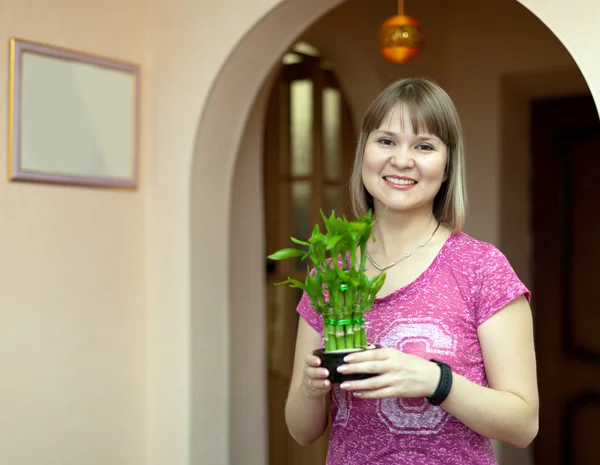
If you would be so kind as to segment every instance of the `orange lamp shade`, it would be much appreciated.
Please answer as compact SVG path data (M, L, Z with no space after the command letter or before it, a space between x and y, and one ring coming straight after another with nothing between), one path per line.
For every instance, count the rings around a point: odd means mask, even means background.
M420 24L413 18L403 15L396 15L388 19L382 24L379 37L380 41L380 50L383 56L388 60L394 63L404 63L413 59L420 53L422 45L423 39L420 29Z

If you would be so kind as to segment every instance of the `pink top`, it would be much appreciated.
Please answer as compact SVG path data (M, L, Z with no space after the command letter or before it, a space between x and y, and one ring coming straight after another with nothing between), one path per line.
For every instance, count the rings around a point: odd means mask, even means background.
M448 363L453 371L480 385L487 385L477 327L518 296L525 295L530 300L530 293L517 276L503 254L491 244L475 240L463 232L450 236L433 262L414 282L384 297L376 299L372 310L365 315L367 338L369 342L396 349L428 359L434 358ZM331 393L333 422L326 465L377 465L390 464L430 465L497 464L490 440L474 432L439 406L432 406L425 398L413 399L394 398L380 400L358 399L334 385ZM321 316L314 311L307 296L303 295L297 310L315 330L322 334Z

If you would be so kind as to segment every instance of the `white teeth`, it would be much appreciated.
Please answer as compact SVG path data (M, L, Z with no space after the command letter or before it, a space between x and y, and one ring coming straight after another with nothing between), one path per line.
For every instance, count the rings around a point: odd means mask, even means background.
M400 179L392 177L385 177L384 179L395 184L402 185L411 185L416 183L416 181L412 180Z

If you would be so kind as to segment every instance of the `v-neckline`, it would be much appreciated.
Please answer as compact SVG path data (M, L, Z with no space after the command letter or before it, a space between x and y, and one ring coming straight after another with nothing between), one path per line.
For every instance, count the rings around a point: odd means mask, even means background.
M442 246L429 266L418 276L414 280L399 288L381 297L376 297L373 306L381 304L398 296L407 294L412 289L425 285L435 273L446 257L448 249L460 234L461 233L451 233Z

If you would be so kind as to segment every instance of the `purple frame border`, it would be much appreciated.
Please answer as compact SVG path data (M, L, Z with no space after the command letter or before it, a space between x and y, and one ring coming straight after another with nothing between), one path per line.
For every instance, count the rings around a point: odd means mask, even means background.
M15 38L10 38L10 94L9 99L10 105L9 126L9 180L98 187L128 188L133 189L138 188L140 152L140 73L139 66L135 64L67 49ZM102 67L123 71L132 74L135 83L134 88L134 120L132 177L126 179L118 178L87 176L74 176L21 170L21 95L22 57L24 52L30 52L62 59L92 64Z

